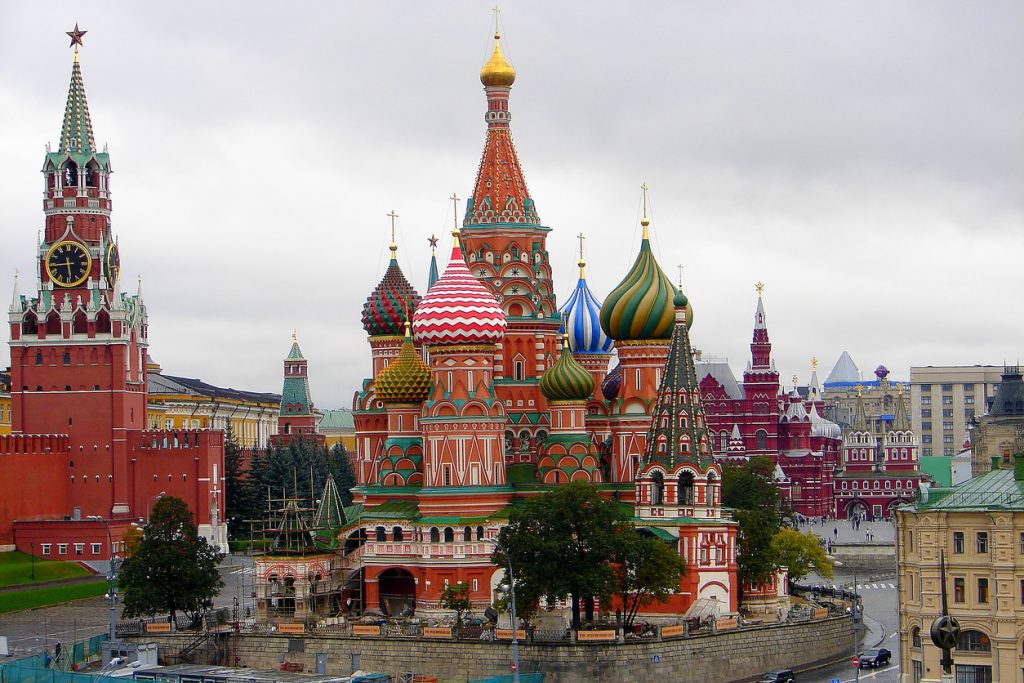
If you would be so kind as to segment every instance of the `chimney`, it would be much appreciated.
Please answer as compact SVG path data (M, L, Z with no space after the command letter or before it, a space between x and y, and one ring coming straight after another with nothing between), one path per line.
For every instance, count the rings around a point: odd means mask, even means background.
M1019 452L1014 455L1014 479L1018 481L1024 481L1024 452Z

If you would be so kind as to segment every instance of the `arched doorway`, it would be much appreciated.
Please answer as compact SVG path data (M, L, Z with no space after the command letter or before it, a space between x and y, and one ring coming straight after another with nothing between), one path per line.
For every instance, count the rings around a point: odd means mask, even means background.
M858 516L862 518L866 518L869 512L869 507L862 499L853 499L846 505L846 515L848 519Z
M379 607L383 614L390 616L410 615L415 611L416 585L413 575L407 570L400 568L390 568L381 573L377 579L379 599Z

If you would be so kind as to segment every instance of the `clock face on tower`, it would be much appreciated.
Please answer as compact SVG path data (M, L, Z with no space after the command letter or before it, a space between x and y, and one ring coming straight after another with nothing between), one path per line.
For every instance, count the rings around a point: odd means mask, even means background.
M79 285L87 279L90 273L92 260L86 247L76 242L70 241L62 241L53 245L47 253L45 265L47 273L52 281L62 287L71 287Z
M115 243L111 243L108 247L106 254L106 274L109 286L112 288L119 278L120 270L119 250Z

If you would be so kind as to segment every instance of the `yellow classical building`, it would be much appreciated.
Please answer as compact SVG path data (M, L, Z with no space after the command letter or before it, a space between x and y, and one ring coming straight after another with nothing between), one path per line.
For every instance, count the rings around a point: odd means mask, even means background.
M11 434L11 407L10 384L10 375L8 371L0 372L0 435L7 435Z
M226 430L230 426L236 439L241 447L266 446L271 435L276 433L281 398L279 394L254 392L216 387L196 379L165 375L158 365L152 364L147 369L147 387L148 391L147 414L148 426L153 429L213 429Z
M944 552L949 613L960 622L961 634L958 648L952 651L955 681L969 683L1024 681L1024 453L1018 453L1008 465L996 458L991 471L952 488L934 488L922 492L920 501L897 510L897 550L899 581L900 665L903 682L941 681L940 650L931 643L928 630L941 613L940 550Z

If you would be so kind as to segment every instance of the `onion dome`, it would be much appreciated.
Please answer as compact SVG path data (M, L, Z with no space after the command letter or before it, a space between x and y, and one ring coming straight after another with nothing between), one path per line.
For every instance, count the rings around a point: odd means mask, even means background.
M444 272L417 306L413 320L412 328L416 341L429 345L482 344L495 344L503 338L506 327L505 314L492 293L471 274L464 260L459 243L457 231L450 260Z
M610 354L613 341L602 331L600 321L601 303L590 290L585 280L585 261L581 258L579 262L580 274L577 284L571 295L560 311L565 320L566 331L569 336L570 347L576 354Z
M408 311L415 310L422 299L402 272L396 259L397 245L393 243L389 246L391 250L391 258L384 276L376 288L372 291L363 307L362 320L363 327L370 336L399 336L403 334L404 324L408 316Z
M494 86L500 86L509 87L514 83L516 74L514 69L505 58L500 48L500 34L496 32L494 36L494 49L490 58L480 70L480 80L485 87Z
M623 371L621 363L617 363L615 367L605 376L601 386L602 392L606 399L611 400L616 398L621 388L623 377Z
M817 411L815 404L812 401L809 415L812 427L811 430L811 435L817 437L823 437L833 439L840 439L842 435L841 427L837 424L821 416Z
M540 378L539 386L540 390L549 401L572 401L577 402L586 401L593 393L595 386L594 380L590 373L574 359L569 347L569 338L567 334L563 336L562 348L558 359Z
M428 397L431 381L431 372L414 348L409 323L405 322L405 340L398 356L389 363L388 367L379 373L374 386L375 396L386 404L407 403L421 403Z
M602 328L609 337L616 340L640 340L669 339L672 335L675 316L673 302L676 289L657 263L652 253L648 232L649 221L645 216L641 221L643 234L640 251L631 269L624 279L608 296L601 309L600 320ZM691 317L688 313L687 322L689 327Z

